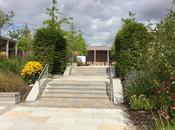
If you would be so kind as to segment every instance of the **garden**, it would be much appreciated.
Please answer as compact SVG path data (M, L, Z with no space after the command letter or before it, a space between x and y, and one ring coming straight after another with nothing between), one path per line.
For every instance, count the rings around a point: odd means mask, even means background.
M77 51L80 56L86 54L86 43L83 37L81 32L74 27L73 19L71 17L65 18L61 18L60 13L56 6L57 1L53 0L51 7L46 9L47 13L50 18L43 21L43 26L35 30L35 33L31 31L30 26L26 25L20 28L16 28L13 30L9 30L9 35L12 39L16 41L18 51L18 55L9 57L8 58L5 51L0 49L0 92L20 92L23 100L24 100L33 85L38 78L42 71L45 65L48 64L49 66L49 72L52 76L52 74L57 74L62 75L67 65L67 63L71 61L75 55L73 54ZM15 15L14 11L6 12L0 9L0 33L4 29L8 29L8 27L13 26L13 19ZM70 28L69 32L62 29L62 24L67 24Z
M130 12L128 18L123 19L123 23L122 27L118 33L117 33L114 46L115 54L117 59L116 68L116 73L122 80L124 97L125 101L124 105L125 105L129 108L128 112L130 113L133 123L141 129L162 130L175 130L175 123L174 125L175 118L175 13L171 10L168 15L163 18L160 22L155 25L150 24L146 25L137 21L134 14Z

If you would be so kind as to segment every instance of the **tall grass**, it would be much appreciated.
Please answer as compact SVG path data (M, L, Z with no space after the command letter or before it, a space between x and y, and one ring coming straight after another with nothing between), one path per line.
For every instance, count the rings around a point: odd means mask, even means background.
M0 92L19 92L21 94L22 98L25 98L26 95L29 90L29 88L26 84L18 75L11 73L0 73Z
M20 57L5 59L0 57L0 72L9 73L11 72L16 74L20 74L21 71L27 61L34 60L35 58L34 56L28 55L30 56Z
M164 121L160 120L156 122L155 127L153 130L175 130L175 124L171 124L168 122L165 123Z

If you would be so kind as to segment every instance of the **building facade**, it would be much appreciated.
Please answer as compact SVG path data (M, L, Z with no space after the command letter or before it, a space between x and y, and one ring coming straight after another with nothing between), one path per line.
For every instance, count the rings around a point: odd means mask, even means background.
M18 53L17 46L17 42L14 40L4 37L0 37L0 53L5 53L7 58L11 57L12 56L16 56Z
M87 57L86 59L88 64L93 65L109 65L110 63L110 56L111 46L89 46L87 49L88 53L87 51Z

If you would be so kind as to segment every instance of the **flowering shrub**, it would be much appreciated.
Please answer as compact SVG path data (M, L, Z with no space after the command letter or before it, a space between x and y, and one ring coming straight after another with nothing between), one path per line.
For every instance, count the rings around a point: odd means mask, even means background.
M26 82L30 84L30 83L34 83L36 79L37 79L43 68L42 64L40 62L34 61L31 61L27 62L21 72L21 75Z

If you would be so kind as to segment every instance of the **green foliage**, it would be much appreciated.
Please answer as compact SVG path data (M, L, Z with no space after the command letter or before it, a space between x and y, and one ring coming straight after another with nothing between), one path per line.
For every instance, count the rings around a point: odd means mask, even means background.
M67 48L69 57L71 57L75 56L75 53L79 53L79 55L86 55L87 51L87 46L85 41L83 37L81 32L77 32L74 27L72 22L71 24L71 31L67 33L66 37L67 41Z
M13 21L13 16L14 18L15 14L13 11L8 12L4 12L1 8L0 11L0 37L1 35L1 30L6 26L7 26L11 25Z
M30 53L31 53L33 45L33 41L30 30L29 29L27 25L25 25L20 31L20 33L17 39L18 39L17 46L18 44L18 49L22 51L24 51Z
M0 72L4 72L9 73L9 72L18 73L20 71L20 67L17 61L18 60L13 59L3 60L5 59L0 59Z
M129 72L132 70L138 70L142 69L144 64L145 58L145 52L147 51L148 45L150 39L150 35L146 27L142 23L138 23L134 18L123 19L123 24L122 28L117 34L115 41L115 48L117 59L116 70L118 75L122 77L123 77Z
M112 46L111 51L111 55L113 59L116 59L117 55L116 57L116 49L115 51L116 47L115 49L115 43L113 43Z
M20 74L21 72L21 70L26 62L31 60L35 60L35 57L32 55L26 55L28 56L13 58L5 59L1 59L0 57L0 72L8 73L12 73L11 72L16 74Z
M152 34L154 37L153 41L151 42L149 46L150 46L147 53L147 61L144 68L145 70L149 75L152 79L150 82L154 88L154 90L158 92L157 95L159 104L161 104L161 108L166 110L170 113L169 114L175 117L175 111L171 109L173 108L172 107L175 102L172 98L175 94L175 67L174 69L175 63L175 34L174 36L175 30L175 14L174 12L170 12L160 23L158 23L156 28Z
M129 103L132 109L137 110L150 110L156 108L156 105L155 100L152 99L154 98L150 99L148 98L144 95L138 95L140 96L133 95L132 97L131 95L130 102Z
M166 121L160 117L161 118L155 121L155 127L151 130L174 130L175 128L175 124L174 123L170 123L170 122L166 120Z
M56 9L57 0L52 0L52 7L50 8L45 9L47 10L47 15L50 16L50 19L45 20L43 23L45 26L53 28L58 28L56 29L60 28L60 25L64 23L65 23L69 24L72 19L71 17L65 18L66 17L62 18L59 18L59 17L61 13L57 7Z
M150 84L151 77L150 77L143 72L131 72L133 73L129 73L125 79L129 80L127 82L127 99L128 99L132 96L134 95L138 96L143 94L147 96L151 96L153 93L152 91L153 87L151 83Z
M65 37L65 33L61 30L60 25L60 20L58 20L58 17L59 11L56 7L56 5L57 1L55 0L52 1L52 6L51 8L47 8L47 13L50 17L50 19L44 21L44 23L45 27L38 29L35 36L34 50L34 54L36 55L38 61L40 61L45 64L49 64L51 73L63 73L65 69L67 62L67 45Z
M60 29L42 28L40 29L38 29L35 36L34 51L35 56L36 54L37 60L38 60L45 64L49 64L52 73L62 73L64 70L66 66L66 41L64 37L63 33Z
M126 95L128 101L132 102L131 104L136 104L136 107L139 107L140 102L138 101L137 101L138 96L143 95L144 95L150 100L154 99L155 104L156 108L167 111L168 115L172 118L170 119L175 119L175 80L175 39L175 14L174 12L170 12L161 22L157 24L156 28L149 33L148 35L148 45L144 47L146 50L144 54L145 55L142 60L144 59L144 62L140 62L141 67L134 67L132 65L132 68L127 64L126 68L129 68L131 68L124 72L128 73L128 71L135 70L140 70L139 72L134 75L125 77L125 81L128 83L125 83L126 92L125 92L127 96ZM137 97L136 99L136 103L133 103L133 100L131 97L134 95ZM127 50L132 47L128 46L119 55L121 55ZM123 65L120 60L119 61L119 65ZM119 40L123 41L122 36ZM117 35L122 34L121 31ZM142 41L144 44L144 37ZM123 37L125 39L127 39L127 37ZM152 36L150 38L149 35L150 35ZM121 48L123 47L121 44ZM130 60L128 60L129 62L130 64ZM141 104L140 107L142 106L143 109L143 107ZM123 58L125 59L124 55Z

